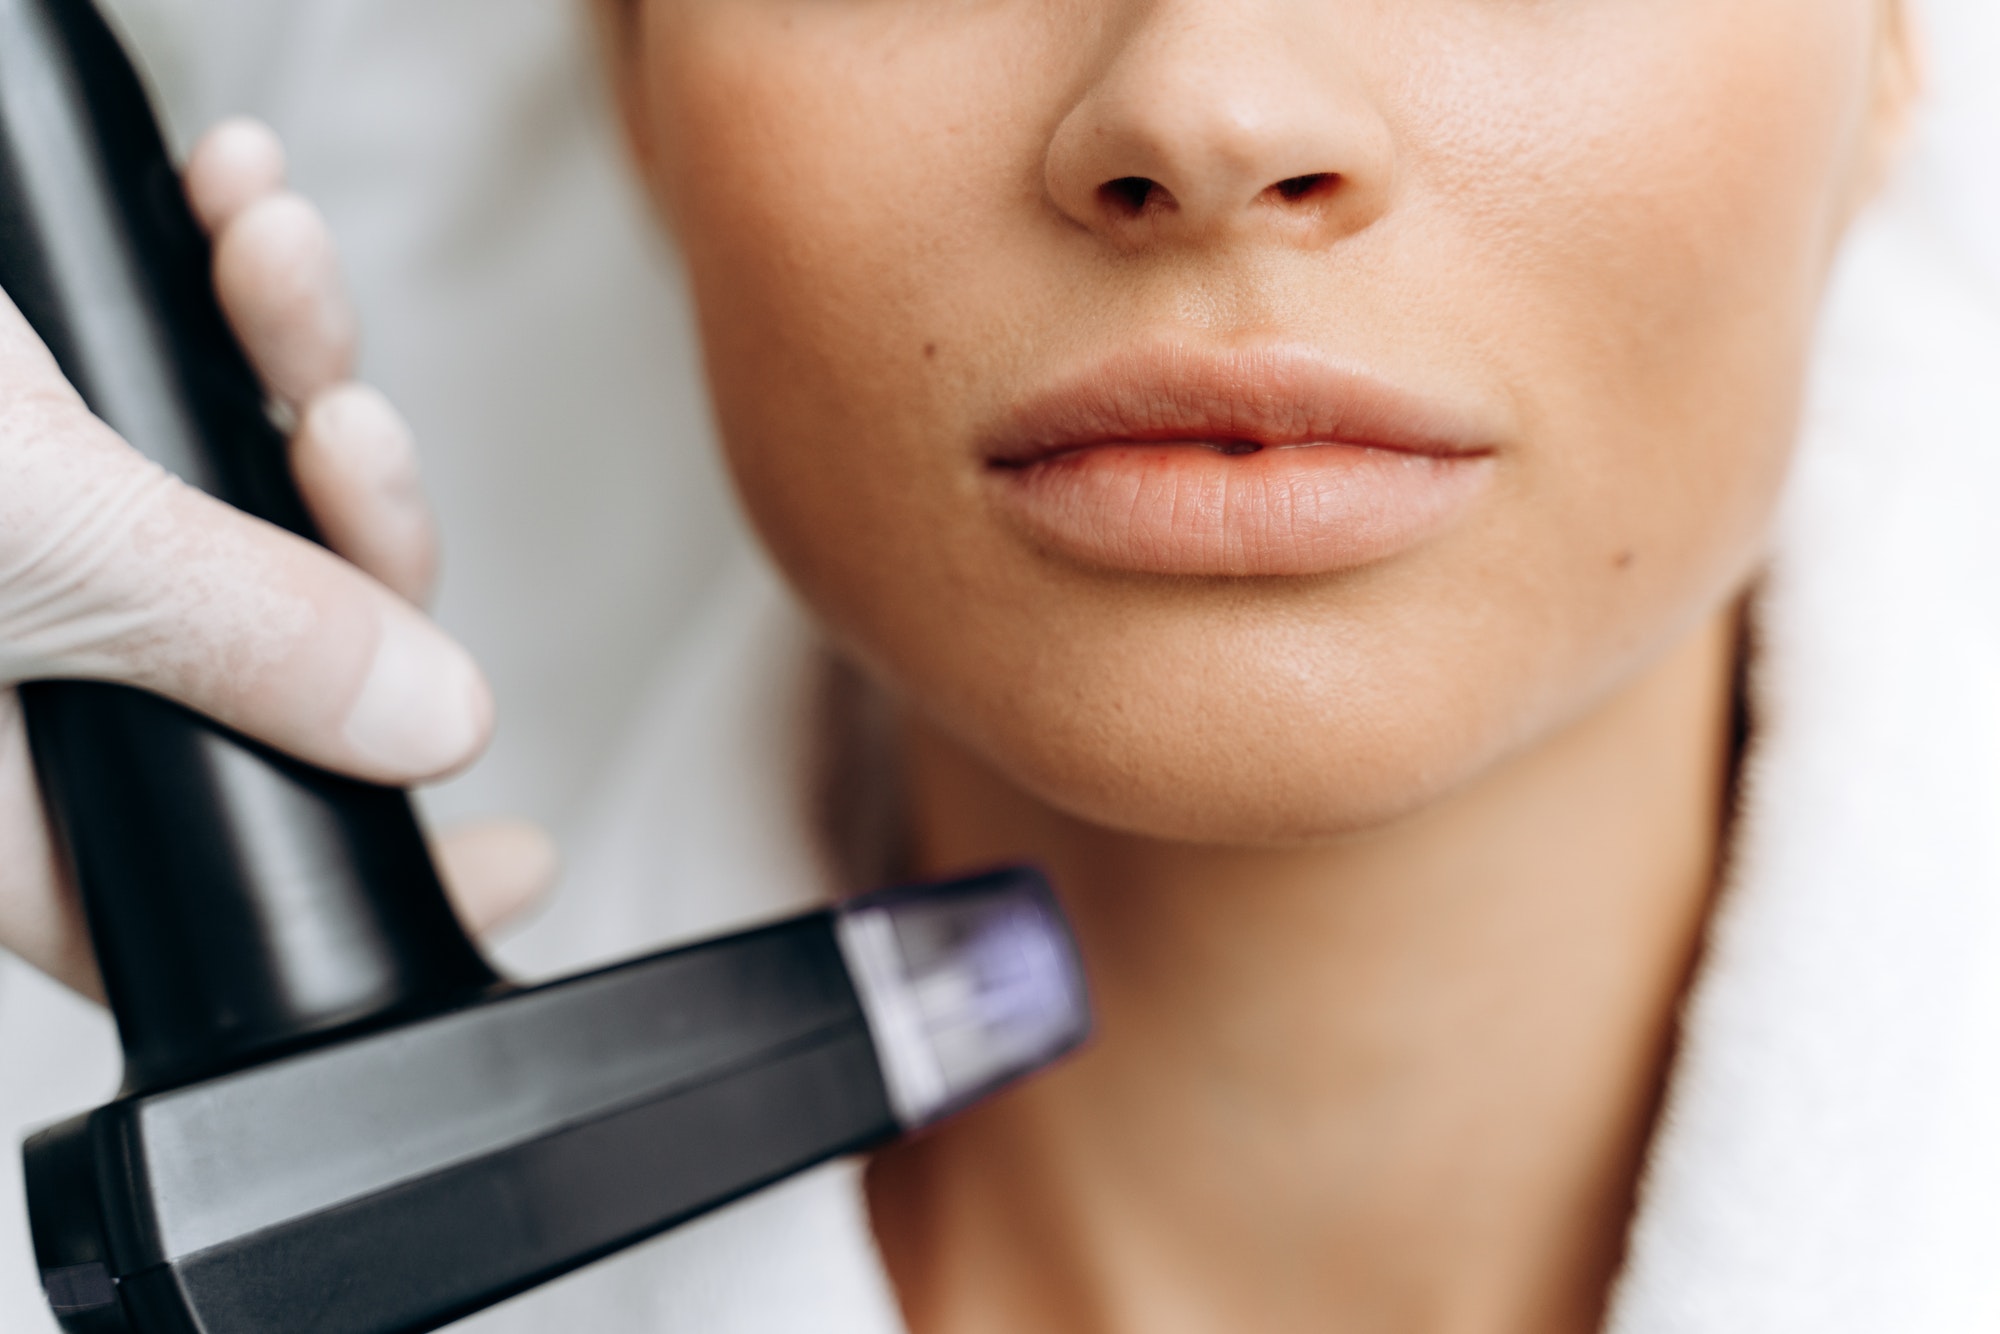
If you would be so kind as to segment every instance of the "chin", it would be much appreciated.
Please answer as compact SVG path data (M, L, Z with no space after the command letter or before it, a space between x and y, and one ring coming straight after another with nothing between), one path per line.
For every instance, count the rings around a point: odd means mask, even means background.
M1437 801L1454 785L1413 767L1390 767L1340 758L1344 738L1337 733L1245 749L1221 764L1198 736L1154 736L1128 753L1059 753L997 756L1009 779L1066 816L1104 829L1151 840L1200 846L1279 849L1323 844L1387 827Z
M1387 827L1434 804L1497 762L1520 732L1501 695L1469 689L1466 673L1415 672L1403 661L1389 674L1326 652L1302 663L1292 644L1246 660L1262 664L1254 676L1229 672L1213 659L1239 657L1212 633L1193 640L1194 650L1177 657L1155 642L1082 647L1073 661L1045 661L1028 687L922 710L934 729L980 769L1069 819L1139 837L1189 844L1274 848L1327 842ZM1147 660L1152 670L1120 670L1118 659Z

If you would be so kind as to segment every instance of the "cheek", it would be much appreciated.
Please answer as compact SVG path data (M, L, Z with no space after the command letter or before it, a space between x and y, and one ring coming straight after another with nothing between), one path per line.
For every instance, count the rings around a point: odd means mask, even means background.
M1040 188L1033 127L997 126L991 110L1009 106L1010 61L980 58L979 5L957 7L940 35L896 5L689 2L652 6L661 15L648 29L650 118L659 135L658 175L695 292L710 386L732 468L752 517L789 568L852 567L856 580L895 561L881 549L889 514L948 513L966 479L934 465L943 424L963 419L1014 327L1029 327L1041 316L1027 287L1000 303L968 301L966 275L985 268L996 215L1017 221L1023 202Z
M1408 171L1422 186L1407 238L1404 272L1446 278L1419 302L1440 312L1489 312L1457 325L1464 353L1510 386L1541 482L1575 492L1565 509L1579 518L1618 514L1654 543L1700 536L1707 521L1740 525L1762 511L1787 456L1819 292L1844 223L1844 180L1858 151L1867 70L1869 0L1690 0L1636 21L1625 4L1598 6L1596 24L1567 18L1560 38L1512 27L1462 45L1436 36L1426 49L1446 53L1439 63L1409 62L1414 75L1393 96L1409 125ZM1472 279L1480 299L1470 305L1447 284Z
M999 215L1017 223L1023 201L1040 193L1033 111L1020 105L1014 66L1045 55L1037 31L994 23L993 5L948 5L932 15L898 4L806 4L788 0L690 0L652 7L669 15L649 27L651 120L662 138L660 161L672 221L697 285L715 369L733 390L739 365L766 375L760 396L827 391L843 399L863 397L879 382L907 380L950 302L939 287L979 254ZM781 378L794 365L806 378Z
M1404 132L1405 207L1380 260L1401 276L1398 317L1452 348L1461 367L1508 387L1525 442L1509 462L1514 490L1480 541L1486 590L1539 635L1545 658L1521 670L1543 689L1518 692L1520 726L1539 726L1562 701L1589 699L1739 588L1755 564L1793 450L1798 404L1821 288L1846 220L1847 178L1857 169L1870 69L1872 0L1690 0L1678 5L1549 6L1550 32L1515 22L1405 29L1407 75L1382 94Z

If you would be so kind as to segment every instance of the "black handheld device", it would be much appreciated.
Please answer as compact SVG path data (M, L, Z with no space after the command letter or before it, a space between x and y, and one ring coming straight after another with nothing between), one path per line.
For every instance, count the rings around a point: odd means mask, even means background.
M503 981L462 931L445 897L406 794L318 771L151 694L107 683L51 680L21 687L42 792L78 886L126 1061L126 1084L112 1103L31 1137L23 1152L37 1259L53 1311L74 1334L416 1334L442 1325L813 1164L926 1124L1071 1049L1084 1037L1088 1009L1071 939L1046 884L1024 868L888 891L794 920L536 987ZM259 384L213 298L207 243L191 214L141 81L90 0L0 0L0 281L95 413L169 471L254 515L314 538Z

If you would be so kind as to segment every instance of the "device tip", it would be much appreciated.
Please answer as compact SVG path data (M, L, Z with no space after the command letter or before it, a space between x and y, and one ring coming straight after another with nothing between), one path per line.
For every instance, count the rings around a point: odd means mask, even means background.
M871 1028L893 1110L906 1130L921 1128L1068 1053L1087 1037L1090 1026L1088 997L1073 937L1046 879L1031 867L1008 867L957 880L897 887L855 899L836 910L837 934Z

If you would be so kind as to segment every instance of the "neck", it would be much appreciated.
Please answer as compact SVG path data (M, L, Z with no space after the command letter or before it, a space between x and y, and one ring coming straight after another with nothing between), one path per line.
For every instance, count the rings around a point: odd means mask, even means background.
M1196 848L1089 827L1036 802L938 735L912 725L906 738L920 862L929 870L1025 856L1049 868L1077 927L1098 1008L1099 1038L1088 1054L872 1165L869 1195L885 1257L916 1334L1354 1329L1563 1332L1595 1329L1616 1266L1683 992L1713 884L1729 769L1734 619L1722 617L1583 720L1396 827L1301 850Z

